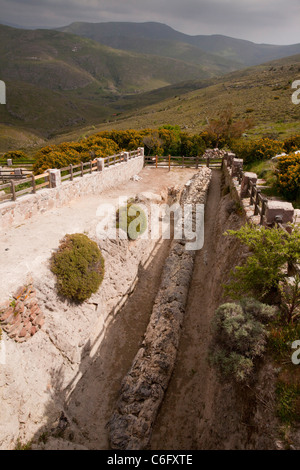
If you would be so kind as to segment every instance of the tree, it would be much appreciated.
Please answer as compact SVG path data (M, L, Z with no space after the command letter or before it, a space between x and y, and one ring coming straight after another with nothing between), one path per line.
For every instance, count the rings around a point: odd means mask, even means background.
M300 257L300 227L294 226L291 234L280 228L274 228L270 229L262 226L255 226L248 224L237 231L229 231L224 235L231 236L236 238L249 248L249 253L245 262L241 266L237 266L231 273L231 278L225 287L225 291L233 298L241 298L246 294L251 294L261 300L265 299L272 291L276 291L280 294L283 316L289 322L293 318L300 299L299 283L296 283L294 287L288 284L287 265L293 263L299 263Z
M205 130L210 136L214 136L215 144L217 147L231 144L232 140L240 138L245 131L253 127L253 120L250 118L244 120L240 120L234 121L233 114L233 110L231 104L227 109L222 112L218 119L212 119L209 123Z

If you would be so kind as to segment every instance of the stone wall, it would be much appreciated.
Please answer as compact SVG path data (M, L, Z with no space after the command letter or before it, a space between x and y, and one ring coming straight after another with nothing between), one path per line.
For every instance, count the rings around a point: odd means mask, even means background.
M43 189L35 194L25 195L20 197L14 202L11 201L1 204L0 211L0 229L4 229L9 227L18 225L36 214L45 212L52 209L61 207L67 204L72 200L85 196L99 194L105 190L127 181L133 176L141 171L144 165L144 157L142 155L131 159L126 162L122 162L98 172L79 177L71 181L64 182L58 187L50 189Z
M262 195L264 186L260 184L257 174L243 171L243 160L236 158L235 154L231 153L227 153L224 158L222 168L225 187L229 188L233 200L240 206L244 213L247 220L257 225L262 224L266 226L273 226L277 218L284 224L300 222L299 211L294 209L291 203L283 201L269 199ZM262 197L265 201L265 206L261 214L255 212L255 200L252 204L249 195L250 185L250 181L255 184L256 189L260 192Z

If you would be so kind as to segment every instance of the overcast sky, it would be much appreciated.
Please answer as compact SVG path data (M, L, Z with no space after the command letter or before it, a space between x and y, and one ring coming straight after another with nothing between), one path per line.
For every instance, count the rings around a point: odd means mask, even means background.
M8 23L21 26L25 28L52 28L67 25L75 21L97 22L120 21L129 21L136 22L155 21L167 24L177 30L191 35L204 34L222 34L237 38L247 39L257 43L287 44L300 43L300 0L0 0L0 23Z

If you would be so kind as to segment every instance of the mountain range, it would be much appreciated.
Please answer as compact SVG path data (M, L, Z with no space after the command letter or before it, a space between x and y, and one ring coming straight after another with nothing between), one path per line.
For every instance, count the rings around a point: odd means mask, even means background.
M11 137L18 129L24 135L32 131L33 141L48 138L59 133L105 122L123 119L127 114L146 113L143 109L156 104L164 109L164 100L171 98L179 99L185 94L216 86L223 86L233 94L238 92L239 86L235 88L248 69L251 76L251 88L255 87L255 77L264 78L258 64L280 59L288 80L300 78L296 75L299 59L296 55L287 68L284 57L300 53L300 44L288 46L260 45L247 41L217 35L207 36L188 36L161 23L144 23L74 23L58 30L27 30L0 25L0 79L6 81L7 95L7 106L0 106L0 139L8 147L15 145L15 137ZM277 80L275 71L272 76L272 87L284 79L282 72ZM272 63L262 67L265 72L272 67ZM277 73L281 69L276 62Z
M172 57L190 62L202 64L206 54L210 57L226 60L228 64L237 66L236 67L256 65L300 53L300 44L279 46L267 44L256 44L252 42L220 35L198 35L192 36L179 32L164 24L152 22L140 23L113 22L103 23L91 23L77 22L58 29L62 31L67 32L92 39L102 44L119 49L157 55L164 57Z

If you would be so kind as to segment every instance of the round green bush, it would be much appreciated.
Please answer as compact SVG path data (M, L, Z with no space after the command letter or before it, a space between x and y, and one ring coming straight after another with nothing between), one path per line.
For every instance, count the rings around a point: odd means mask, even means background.
M59 294L75 302L82 302L88 299L92 294L97 292L103 280L104 274L104 260L97 243L91 240L85 234L67 234L62 241L57 251L51 256L51 270L57 277L57 288Z
M127 206L124 206L119 209L116 216L117 220L117 227L125 231L131 240L135 240L139 237L146 231L147 227L147 218L145 212L137 205L132 203L128 203Z
M250 298L246 299L239 303L227 303L222 305L216 310L212 325L214 333L214 349L210 355L210 360L212 364L218 367L223 377L231 378L238 383L245 383L251 379L255 364L255 360L264 354L267 341L268 333L264 323L268 323L271 319L275 317L276 309Z

